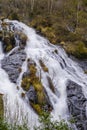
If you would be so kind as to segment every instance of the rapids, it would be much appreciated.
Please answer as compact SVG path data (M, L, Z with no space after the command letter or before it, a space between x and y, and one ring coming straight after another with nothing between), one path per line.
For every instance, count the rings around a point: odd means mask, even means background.
M71 59L68 56L65 52L60 46L52 45L48 40L43 37L42 37L37 34L36 34L35 30L20 22L16 21L5 20L5 22L10 23L11 25L11 30L15 32L15 31L19 30L24 32L28 38L27 40L27 44L25 48L25 50L27 57L25 61L22 66L22 71L18 79L16 84L12 83L9 79L9 77L7 73L1 68L1 61L6 55L3 53L2 48L2 44L0 41L0 93L4 94L3 100L4 102L4 113L5 117L9 122L14 123L15 121L19 123L20 124L25 120L27 120L27 122L31 128L32 130L34 125L38 124L38 116L32 109L28 104L27 97L26 100L21 99L20 93L24 91L22 89L21 86L21 82L23 73L26 72L26 65L27 59L32 59L36 64L37 71L37 75L40 79L41 77L41 81L48 95L50 100L53 107L53 111L51 113L53 117L54 120L60 120L60 116L62 120L63 119L67 120L68 116L69 118L69 113L67 103L67 97L66 86L68 81L70 80L82 86L82 90L86 98L87 98L87 78L86 74L84 74L83 70L79 67L78 63L75 62ZM55 93L53 93L49 86L49 84L47 79L48 75L51 79L55 90ZM44 72L40 65L39 60L42 60L45 65L47 66L48 70L48 72ZM16 85L20 86L20 88L21 89L17 90Z

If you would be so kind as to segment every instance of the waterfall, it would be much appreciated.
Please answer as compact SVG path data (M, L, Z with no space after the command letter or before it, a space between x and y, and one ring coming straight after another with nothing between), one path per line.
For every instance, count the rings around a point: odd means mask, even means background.
M20 94L22 90L20 88L20 93L17 89L17 88L16 84L12 83L9 79L8 75L0 66L0 93L3 94L4 94L3 100L4 102L4 113L5 119L6 119L8 123L19 125L21 125L26 122L26 123L29 127L32 130L34 126L37 126L38 122L38 117L34 112L27 102L24 102L23 99L22 100ZM4 55L2 49L2 45L0 42L0 60L3 59ZM1 60L0 62L1 64ZM20 80L20 77L19 78Z
M45 38L38 35L36 33L33 29L22 23L17 21L13 21L7 20L4 22L10 23L13 25L12 26L19 30L23 31L26 35L28 39L27 40L27 44L25 48L25 50L27 57L25 61L22 66L22 71L17 81L17 84L12 83L9 79L8 75L0 66L0 93L3 93L4 95L4 111L5 116L9 122L14 122L14 118L19 124L26 118L27 121L31 128L36 124L38 123L38 117L32 109L31 106L27 105L27 101L28 100L24 101L21 99L19 89L18 91L16 87L18 83L19 87L20 85L20 89L21 93L23 91L20 84L21 84L22 76L25 71L26 73L26 65L27 59L32 59L36 64L37 72L37 76L41 78L41 81L47 93L53 107L53 109L51 113L53 117L54 120L60 120L60 116L62 120L63 119L67 120L68 116L69 118L69 113L67 103L67 97L66 86L68 81L70 80L82 86L82 90L85 96L86 99L87 97L87 78L86 74L84 74L83 70L79 67L78 63L75 62L71 59L68 56L63 49L59 46L53 45L46 39ZM50 77L54 87L55 93L53 93L49 85L47 76L48 77ZM40 64L40 60L45 64L48 69L48 72L44 72ZM5 54L3 54L1 47L1 42L0 45L0 61L3 59Z

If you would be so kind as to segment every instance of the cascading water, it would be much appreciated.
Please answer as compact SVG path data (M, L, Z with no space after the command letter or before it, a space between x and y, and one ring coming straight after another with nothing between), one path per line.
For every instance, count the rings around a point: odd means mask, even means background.
M22 125L26 120L26 124L29 124L28 127L29 125L29 128L33 129L33 126L38 124L37 120L38 118L38 116L34 113L32 109L27 102L25 102L21 99L20 92L17 90L16 85L16 84L10 82L9 78L5 71L0 67L0 93L4 95L3 99L4 103L4 114L5 118L8 122L12 124L16 123L18 125ZM0 62L1 64L1 59L5 58L4 57L4 55L2 51L2 45L0 42ZM22 90L20 89L20 91L24 91Z
M42 37L36 34L35 31L24 24L20 22L16 21L12 21L6 20L5 22L13 24L11 28L14 32L16 29L21 30L27 35L27 44L25 48L25 50L27 57L25 61L22 66L22 71L17 81L17 83L16 85L12 83L10 81L8 76L4 70L0 67L0 93L4 94L4 108L5 116L9 121L10 122L14 122L14 118L18 123L22 124L20 123L26 118L28 123L30 126L31 127L37 123L38 117L35 113L30 106L27 105L27 99L26 102L23 101L20 96L20 92L21 90L22 93L21 82L23 73L26 72L26 65L27 59L32 59L36 64L37 72L37 76L40 78L43 85L47 93L53 107L53 109L51 113L53 117L53 119L58 120L60 119L60 117L66 120L68 119L69 113L67 103L67 99L66 86L68 81L70 80L82 86L82 90L86 98L87 98L87 77L83 72L83 71L79 66L79 65L70 59L65 52L61 47L50 44L49 41ZM55 91L55 93L54 94L50 88L47 77L51 77L50 78L53 84ZM40 65L39 60L40 60L47 66L48 70L48 72L44 72ZM1 48L1 42L0 45L0 59L1 61L4 57L4 55ZM20 90L17 90L16 86L20 86ZM14 30L13 28L14 26Z

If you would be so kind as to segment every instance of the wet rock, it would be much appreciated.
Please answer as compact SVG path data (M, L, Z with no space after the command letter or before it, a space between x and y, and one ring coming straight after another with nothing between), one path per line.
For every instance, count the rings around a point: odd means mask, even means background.
M49 86L53 93L55 93L55 88L50 77L47 76L47 81L48 79Z
M14 83L16 83L17 79L19 76L21 67L23 63L26 58L26 54L25 54L24 50L19 50L17 47L17 49L13 51L10 55L4 58L1 63L3 65L1 65L4 70L8 73L10 80Z
M0 94L0 117L2 117L4 113L3 100L3 98L2 100L3 96L4 95Z
M47 111L51 112L53 109L53 107L48 95L45 89L44 88L45 98L46 102L44 106L43 105L43 110L46 111Z
M70 56L71 59L78 63L80 67L85 71L83 72L87 71L87 59L83 60L80 60L72 56Z
M26 94L30 102L37 103L37 95L35 90L33 86L31 85L27 93Z
M48 72L48 68L46 66L42 61L43 60L39 60L39 62L44 72Z
M78 61L78 62L80 66L80 67L85 71L83 72L87 74L87 60L81 60L83 61Z
M24 72L23 75L22 79L26 77L28 77L28 76L30 73L28 69L27 72Z
M84 95L82 91L82 87L79 85L71 81L69 81L67 85L67 102L69 111L72 116L73 118L74 116L74 118L76 122L75 121L76 126L78 129L79 130L87 130L87 126L85 122L87 122L86 111L86 104L87 100Z

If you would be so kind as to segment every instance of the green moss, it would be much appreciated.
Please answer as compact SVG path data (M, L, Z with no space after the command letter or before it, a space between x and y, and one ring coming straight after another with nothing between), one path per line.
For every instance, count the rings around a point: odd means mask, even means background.
M30 65L29 64L30 75L35 77L36 72L37 70L34 64Z
M4 31L3 43L4 49L5 52L9 52L14 46L15 45L15 41L14 34L11 32Z
M46 66L42 61L43 60L39 60L39 62L41 66L44 71L44 72L48 72L48 68Z
M32 108L34 109L36 113L40 115L42 112L41 106L39 104L35 104L31 103Z
M3 98L2 100L3 96L4 95L0 94L0 117L3 117L4 111L3 102Z
M23 45L26 45L27 37L24 33L20 33L20 35L19 33L20 39Z
M41 28L42 35L43 33L44 35L44 36L48 38L51 43L55 44L56 42L56 36L54 30L50 27L44 27L46 28Z
M34 87L36 91L37 95L38 104L43 105L45 104L45 96L43 87L40 81L36 80L38 81L34 81L33 84Z
M16 36L17 34L20 40L22 45L26 45L27 37L23 32L21 32L17 31L16 34Z
M22 80L22 84L21 85L24 90L28 91L30 87L31 84L34 88L36 92L37 96L37 104L33 104L31 101L31 105L33 108L33 110L34 108L37 113L41 113L39 112L43 109L42 108L46 102L44 90L43 86L39 79L40 78L36 76L36 72L37 70L35 66L35 64L32 64L28 66L30 72L28 76L25 76Z
M86 48L84 43L80 41L76 41L78 42L73 43L75 44L69 43L65 45L64 46L64 47L66 51L69 55L72 55L80 59L84 59L87 58L87 48Z
M30 83L31 79L28 77L24 77L22 80L21 87L26 91L28 91L30 87Z
M8 44L5 50L6 52L10 52L8 51L12 50L12 48L13 48L11 44Z
M0 32L0 38L3 42L3 44L4 52L8 52L14 48L15 44L15 37L13 32L7 30L7 26L9 29L9 24L4 22L2 22L2 25L1 25L3 29L4 30ZM17 31L16 34L16 36L17 34L20 40L20 45L21 47L26 45L27 37L23 32L21 32ZM3 38L2 39L2 37L3 37Z

